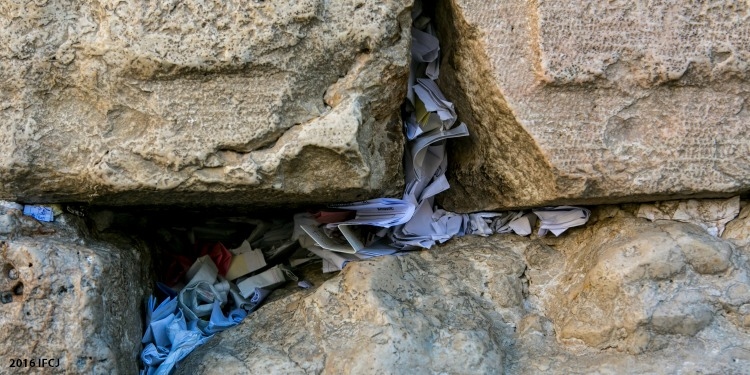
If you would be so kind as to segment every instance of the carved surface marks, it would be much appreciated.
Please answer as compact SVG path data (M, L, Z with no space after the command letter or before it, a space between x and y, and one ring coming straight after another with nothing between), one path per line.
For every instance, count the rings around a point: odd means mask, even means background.
M527 180L504 178L502 194L486 194L480 203L467 203L458 195L443 200L449 208L466 211L551 204L594 203L653 199L667 195L719 195L750 190L750 120L746 107L750 85L746 77L750 47L750 27L744 20L750 9L746 3L720 1L709 4L669 1L551 2L547 1L447 0L445 10L452 15L452 29L444 27L443 32L457 39L454 51L446 50L444 61L456 69L456 76L469 100L455 100L462 116L469 112L476 121L465 120L480 141L462 150L461 163L453 163L454 185L472 192L497 183L495 176L511 176L523 169ZM490 143L489 136L514 150L501 156L477 146ZM531 142L500 138L496 129L517 129L516 134L529 134ZM533 168L525 158L536 147L541 161ZM482 171L471 170L472 165L482 165Z
M327 192L308 199L352 201L365 197L398 194L401 190L401 134L390 129L405 91L409 57L409 0L395 0L363 3L359 0L243 1L198 0L178 1L132 0L47 0L28 2L9 0L0 5L0 116L0 198L25 201L80 200L122 204L143 203L155 198L161 202L179 203L200 195L203 201L256 204L290 203L314 192ZM308 171L321 171L304 147L323 147L335 176L355 176L344 184ZM297 126L305 129L303 138L288 133ZM336 96L337 102L325 103L326 95ZM332 128L340 137L324 134ZM356 137L359 133L377 136Z
M681 78L690 69L696 69L700 80L710 79L712 75L745 75L750 54L750 28L747 23L750 18L750 5L743 1L710 1L692 3L676 0L615 0L617 1L573 2L539 1L537 9L538 27L541 72L544 81L556 84L589 82L604 77L608 80L617 79L617 74L611 76L606 70L616 64L624 64L633 80L642 86L656 85Z

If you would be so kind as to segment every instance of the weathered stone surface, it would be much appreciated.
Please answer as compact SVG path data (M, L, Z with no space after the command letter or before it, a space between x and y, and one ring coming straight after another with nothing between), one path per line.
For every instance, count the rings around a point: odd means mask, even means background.
M708 234L706 230L695 225L670 221L649 222L618 210L600 210L593 215L600 221L558 240L548 241L553 246L535 245L527 250L529 289L527 304L536 314L527 315L522 323L517 346L519 354L511 368L523 374L549 370L558 373L624 372L629 373L744 373L750 364L750 334L746 319L750 298L750 265L747 252L731 243Z
M4 297L0 308L0 358L9 373L47 373L132 374L137 372L137 360L142 332L142 307L149 285L148 256L133 245L115 238L109 238L107 243L81 237L74 225L67 224L78 219L63 215L57 223L32 225L24 222L34 220L0 208L0 218L11 218L13 238L0 234L0 289ZM7 369L11 359L36 360L37 367ZM54 368L49 365L42 371L39 367L39 358L52 359Z
M675 337L693 337L711 325L714 319L741 329L744 317L738 310L750 301L750 279L747 256L738 251L730 242L714 237L695 225L668 221L648 222L642 219L625 217L603 221L587 228L581 233L561 241L555 248L568 253L564 265L556 264L562 271L557 275L554 290L546 289L537 294L543 302L545 314L554 322L559 339L599 349L611 348L636 353L664 348Z
M398 108L405 94L409 57L409 0L362 2L350 0L169 2L48 0L34 2L4 1L0 11L0 198L19 201L87 201L112 204L231 203L265 205L356 200L366 196L399 195L402 188L401 158L403 145Z
M750 189L750 115L746 107L750 50L750 26L744 21L750 5L725 0L709 4L670 1L632 2L548 2L448 0L438 2L437 20L443 51L440 84L449 99L454 100L460 118L468 124L473 136L452 142L449 171L452 188L442 199L447 208L464 211L569 203L611 203L639 200L673 199L683 196L720 196Z
M723 199L695 199L679 201L669 201L641 204L639 208L636 216L648 219L652 221L657 220L671 220L695 224L701 227L714 236L721 236L725 228L726 224L736 218L740 211L740 197L736 196L725 200Z
M740 246L748 247L750 244L750 204L746 204L742 209L738 217L732 221L728 223L724 232L721 237L733 241ZM750 248L748 248L749 252Z
M669 221L651 222L612 206L594 210L592 226L573 229L560 238L525 238L509 235L458 238L435 250L349 264L341 274L325 282L317 290L284 295L248 317L240 326L220 334L188 357L178 374L300 373L520 374L540 373L744 373L750 364L750 265L747 251L730 242L710 235L704 229L692 224Z
M330 280L313 292L293 294L269 304L247 318L240 326L221 334L189 356L178 373L203 374L275 373L296 374L314 373L343 374L502 373L515 324L523 315L523 260L513 249L524 246L524 240L491 244L484 239L467 238L455 243L450 250L414 253L402 256L349 264L341 275Z

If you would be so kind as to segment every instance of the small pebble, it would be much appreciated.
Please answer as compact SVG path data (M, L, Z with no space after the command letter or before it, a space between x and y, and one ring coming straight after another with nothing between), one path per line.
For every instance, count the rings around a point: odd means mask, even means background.
M8 278L12 280L14 280L18 279L18 272L16 269L12 269L8 271Z

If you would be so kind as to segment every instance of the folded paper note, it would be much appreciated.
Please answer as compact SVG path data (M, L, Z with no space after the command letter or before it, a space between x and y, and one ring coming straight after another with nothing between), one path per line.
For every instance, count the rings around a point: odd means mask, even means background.
M282 265L277 265L257 275L252 276L237 283L237 286L240 290L242 296L247 298L254 294L256 289L272 289L285 282L288 280L296 280L296 277L289 269Z
M531 210L540 220L539 236L543 236L549 231L558 236L569 228L585 224L588 220L590 215L590 211L584 208L569 206L562 206L558 207L550 207Z
M344 222L328 224L329 228L338 224L355 225L367 225L383 227L390 227L402 224L408 221L414 212L415 206L411 203L404 200L392 198L379 198L365 201L351 203L330 205L332 207L345 210L351 210L356 211L355 219L344 221Z
M217 267L208 255L204 255L196 260L186 273L187 285L190 285L195 283L204 281L212 284L218 276L218 269Z
M260 249L253 249L247 241L244 241L240 247L231 251L235 254L232 259L226 277L229 280L233 280L267 266L262 252Z
M316 246L311 246L309 251L317 255L323 259L323 272L325 273L338 271L342 270L348 261L355 261L361 259L353 254L349 254L340 252L336 252L324 249Z

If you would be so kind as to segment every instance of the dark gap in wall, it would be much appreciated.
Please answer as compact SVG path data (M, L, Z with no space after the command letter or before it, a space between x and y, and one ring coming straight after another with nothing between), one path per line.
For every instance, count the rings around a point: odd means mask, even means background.
M304 251L297 242L286 246L280 251L275 251L292 236L294 214L318 210L324 206L304 206L293 209L262 209L240 206L231 207L195 208L160 206L149 207L141 206L123 207L68 205L65 210L80 217L85 224L88 237L107 242L119 238L128 238L135 245L148 252L151 272L151 285L147 286L160 300L165 297L156 286L156 281L172 286L184 283L185 273L194 262L219 242L228 250L238 248L247 239L254 249L260 248L265 254L267 266L248 275L258 274L278 264L289 264L288 258L298 251ZM320 260L292 268L300 279L320 281L330 278L333 274L322 274ZM271 294L267 301L278 299L298 289L294 282Z

